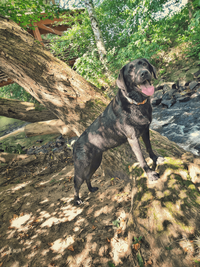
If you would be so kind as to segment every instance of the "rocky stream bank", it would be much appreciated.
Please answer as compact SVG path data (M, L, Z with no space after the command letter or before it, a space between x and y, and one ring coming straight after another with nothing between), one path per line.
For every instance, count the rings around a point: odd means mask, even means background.
M153 119L150 128L169 138L169 140L173 141L186 150L198 155L200 154L200 112L199 108L200 96L200 70L194 73L194 78L191 82L179 81L175 83L166 83L162 86L158 86L152 98L153 114Z

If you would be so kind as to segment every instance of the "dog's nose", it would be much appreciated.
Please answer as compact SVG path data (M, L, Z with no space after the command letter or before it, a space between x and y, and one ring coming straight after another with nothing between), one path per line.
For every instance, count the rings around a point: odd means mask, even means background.
M144 78L148 75L148 71L145 70L141 72L141 77Z

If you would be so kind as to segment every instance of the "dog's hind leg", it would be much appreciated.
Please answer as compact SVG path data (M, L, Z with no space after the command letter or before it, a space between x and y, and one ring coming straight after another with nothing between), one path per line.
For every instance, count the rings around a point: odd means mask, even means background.
M98 187L92 187L91 182L90 180L92 176L98 168L100 166L102 159L102 153L99 153L95 156L94 156L90 166L90 170L87 176L86 177L86 181L88 188L90 192L94 192L98 190Z
M74 184L74 189L75 187L74 194L74 200L75 204L82 204L82 202L80 198L79 197L79 191L81 186L86 179L86 181L87 185L90 192L94 192L98 190L98 187L92 187L90 179L99 166L100 166L102 158L102 153L98 153L94 156L93 154L92 159L92 160L89 164L88 162L90 161L88 157L84 162L82 161L76 161L75 167ZM86 166L84 165L87 161L88 165Z
M81 178L77 176L79 175L75 174L74 179L74 203L79 205L83 203L82 202L80 198L79 197L79 191L82 184L84 180Z

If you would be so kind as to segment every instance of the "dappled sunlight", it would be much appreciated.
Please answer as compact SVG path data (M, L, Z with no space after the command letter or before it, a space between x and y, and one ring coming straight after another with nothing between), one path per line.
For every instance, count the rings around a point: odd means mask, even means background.
M9 227L14 228L16 228L21 229L19 228L23 226L22 225L26 223L31 217L31 214L27 214L16 218L11 221L11 226Z
M128 241L127 239L117 238L112 238L110 244L111 242L111 249L110 256L112 257L113 261L116 265L120 264L124 264L123 263L121 259L122 258L125 256L128 251L129 248Z
M39 203L42 204L43 204L49 201L49 199L47 198L45 199L44 200Z
M70 206L63 207L61 208L61 212L60 214L65 217L67 217L67 219L71 221L72 220L81 213L82 213L83 209L84 208L78 208L74 206L73 207L69 205Z
M51 227L51 226L56 224L60 222L58 218L54 217L52 217L48 219L41 225L42 228L48 226L46 227Z
M13 186L12 189L8 189L11 190L13 192L14 192L21 189L25 187L33 181L28 181L23 183L16 185L18 186Z
M50 249L55 253L63 253L66 248L73 244L75 240L74 236L67 236L67 237L63 239L64 238L60 238L54 241L51 245Z
M108 206L107 204L105 207L103 207L100 209L94 212L94 217L99 217L102 213L107 214L108 214L113 210L114 206L112 205Z

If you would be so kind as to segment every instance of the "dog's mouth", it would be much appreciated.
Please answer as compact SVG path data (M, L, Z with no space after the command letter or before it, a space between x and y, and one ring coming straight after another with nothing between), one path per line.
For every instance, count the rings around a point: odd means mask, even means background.
M155 86L151 85L151 81L147 80L146 80L141 84L136 86L141 90L142 93L148 96L150 96L154 94L154 87Z

